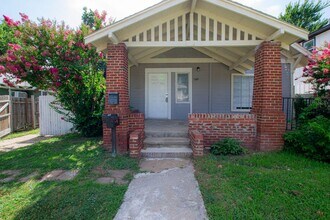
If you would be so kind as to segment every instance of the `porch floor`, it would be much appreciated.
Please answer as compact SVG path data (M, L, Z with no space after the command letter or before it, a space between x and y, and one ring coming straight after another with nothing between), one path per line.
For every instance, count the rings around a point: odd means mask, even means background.
M175 134L175 133L182 134L188 134L188 123L187 121L175 120L157 120L149 119L145 121L145 131L148 137L148 134L156 133L160 133Z

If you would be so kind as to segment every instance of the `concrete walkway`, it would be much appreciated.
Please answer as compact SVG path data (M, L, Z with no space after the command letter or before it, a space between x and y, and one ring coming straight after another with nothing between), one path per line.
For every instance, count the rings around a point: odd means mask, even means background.
M31 134L33 135L28 135L20 137L7 140L0 141L0 152L7 152L18 149L19 148L25 147L41 141L46 139L46 137L41 137L40 135L36 134Z
M199 189L198 184L194 176L194 169L192 164L189 160L179 159L167 159L159 160L155 159L141 162L141 169L156 173L145 173L137 174L134 179L130 184L123 203L115 218L117 220L131 219L140 220L197 220L207 219L206 211L204 205Z

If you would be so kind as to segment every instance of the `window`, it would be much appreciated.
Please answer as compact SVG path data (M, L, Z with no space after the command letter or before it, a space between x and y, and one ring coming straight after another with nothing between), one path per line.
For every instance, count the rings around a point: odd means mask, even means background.
M190 102L190 98L189 89L190 91L189 84L189 74L187 73L177 73L176 76L176 103L188 103Z
M304 48L310 51L314 50L315 45L316 47L315 43L315 39L311 39L311 40L304 42L303 45Z
M235 111L248 111L253 108L252 107L253 86L254 82L254 76L252 75L245 75L233 74L232 77L232 87L233 85L232 92L232 110Z

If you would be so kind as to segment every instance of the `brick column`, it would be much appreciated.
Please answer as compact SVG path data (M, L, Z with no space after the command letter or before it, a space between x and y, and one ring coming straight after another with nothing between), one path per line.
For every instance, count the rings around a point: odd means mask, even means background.
M106 100L104 114L118 114L120 118L120 126L117 127L117 149L119 153L124 153L128 151L129 128L128 124L130 111L129 107L128 78L128 54L127 49L125 44L120 44L116 45L108 44L107 62L106 83ZM111 130L107 128L105 124L103 124L103 136L104 146L107 150L111 150ZM108 94L111 92L119 92L119 105L108 105Z
M254 82L253 101L253 105L251 113L256 114L257 118L257 135L256 150L265 151L277 150L283 148L283 135L285 132L285 116L282 110L282 78L281 55L280 53L281 49L281 44L278 42L263 42L258 49L255 56L255 69Z

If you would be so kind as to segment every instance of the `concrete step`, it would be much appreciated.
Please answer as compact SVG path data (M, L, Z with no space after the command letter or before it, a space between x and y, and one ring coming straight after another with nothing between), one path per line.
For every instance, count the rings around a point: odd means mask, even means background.
M188 138L184 137L149 137L144 140L144 144L145 148L158 148L165 147L172 148L189 147L190 143L190 141Z
M141 152L142 157L147 158L191 158L193 153L191 148L186 147L174 148L169 148L164 147L160 148L151 148L143 149Z
M176 130L171 131L167 131L151 130L145 130L145 134L147 138L150 137L179 137L188 138L188 131L183 130L175 131Z

